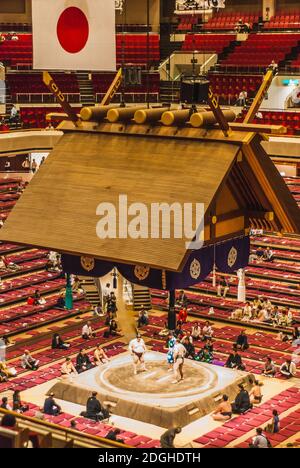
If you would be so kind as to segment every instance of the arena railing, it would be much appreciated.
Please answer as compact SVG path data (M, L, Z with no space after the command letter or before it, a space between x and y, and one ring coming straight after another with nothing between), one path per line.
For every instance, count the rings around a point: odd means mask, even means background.
M27 428L32 432L36 433L37 435L44 436L51 432L52 436L52 448L57 447L55 448L63 447L72 440L73 444L73 447L80 448L135 448L127 445L100 437L83 433L73 429L66 428L50 422L23 415L18 413L0 409L0 415L9 414L13 414L16 418L18 427L26 429Z

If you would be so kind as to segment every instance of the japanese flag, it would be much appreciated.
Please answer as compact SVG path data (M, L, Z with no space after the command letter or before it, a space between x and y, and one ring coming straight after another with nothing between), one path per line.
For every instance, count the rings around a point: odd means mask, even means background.
M115 71L116 67L115 12L115 0L32 0L33 40L33 69L60 70Z

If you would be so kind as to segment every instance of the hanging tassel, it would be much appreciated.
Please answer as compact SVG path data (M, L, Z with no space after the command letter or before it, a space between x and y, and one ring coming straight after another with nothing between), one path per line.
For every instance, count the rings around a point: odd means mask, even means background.
M115 267L112 274L113 280L113 289L117 289L118 285L117 282L117 278L118 276L116 268Z

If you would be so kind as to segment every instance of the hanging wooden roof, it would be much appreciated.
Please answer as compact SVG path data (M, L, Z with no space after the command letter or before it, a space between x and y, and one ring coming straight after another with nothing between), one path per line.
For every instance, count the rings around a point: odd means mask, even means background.
M142 126L113 124L99 124L96 130L86 123L81 130L67 131L38 172L16 205L0 232L1 240L42 247L79 255L86 255L112 261L147 265L180 272L188 255L185 239L99 239L96 234L96 225L100 218L95 212L100 202L109 202L117 206L119 194L128 195L128 204L139 202L146 204L155 203L205 203L205 240L207 244L244 234L251 225L282 231L300 233L300 210L275 167L260 145L262 137L253 133L235 132L226 139L220 130L157 128L150 129Z

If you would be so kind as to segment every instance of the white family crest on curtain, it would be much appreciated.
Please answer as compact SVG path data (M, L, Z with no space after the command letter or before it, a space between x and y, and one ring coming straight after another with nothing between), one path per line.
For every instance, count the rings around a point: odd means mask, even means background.
M115 9L121 12L123 11L125 0L115 0Z
M176 13L184 12L185 13L195 13L195 11L206 10L214 8L225 8L225 0L177 0L176 3Z
M33 68L41 70L75 70L98 71L116 71L116 45L115 22L115 0L107 0L103 1L95 0L32 0L33 46Z

